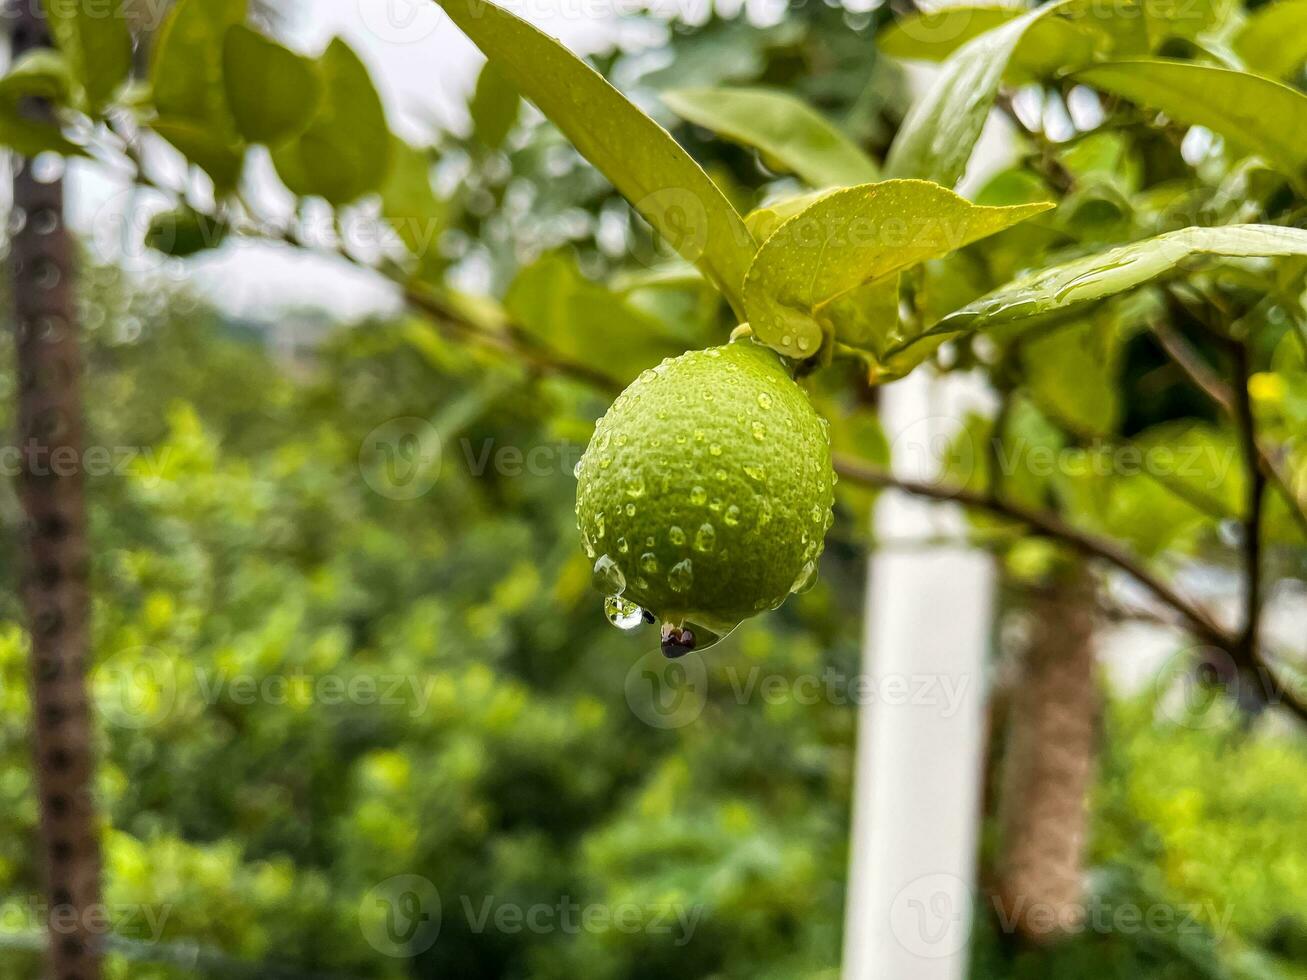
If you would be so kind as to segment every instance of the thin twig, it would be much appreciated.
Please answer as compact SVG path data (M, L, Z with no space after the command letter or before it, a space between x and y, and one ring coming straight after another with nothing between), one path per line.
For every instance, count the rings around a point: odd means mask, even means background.
M1247 478L1247 494L1244 525L1245 597L1245 621L1239 644L1243 656L1252 661L1256 656L1261 607L1263 506L1266 481L1259 457L1256 435L1256 423L1248 387L1251 370L1249 352L1245 343L1235 347L1235 414L1245 459Z

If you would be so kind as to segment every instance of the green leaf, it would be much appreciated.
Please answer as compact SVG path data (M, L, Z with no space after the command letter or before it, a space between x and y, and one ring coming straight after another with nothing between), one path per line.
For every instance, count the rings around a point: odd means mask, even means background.
M99 110L129 77L132 65L132 46L127 13L121 0L111 0L95 9L85 0L46 0L44 6L51 31L59 48L66 56L92 110Z
M520 114L521 95L496 62L488 61L480 73L469 108L475 139L488 149L494 150L499 148L510 133Z
M154 104L161 121L152 128L211 176L219 190L229 190L238 182L243 163L244 149L225 95L223 52L223 41L228 29L245 21L247 0L179 0L168 16L158 36L151 71Z
M44 152L54 152L66 156L85 155L83 150L65 137L58 123L32 118L29 110L19 107L26 99L39 98L48 100L56 106L67 105L71 94L71 77L66 59L61 53L38 49L25 54L0 81L0 144L13 150L23 156L32 157Z
M220 189L233 189L239 182L244 160L243 153L216 135L203 124L183 120L161 119L152 123L151 128L160 136L169 142L191 162L206 172Z
M1307 95L1279 82L1248 73L1187 62L1160 60L1119 61L1086 69L1075 76L1080 81L1161 111L1181 122L1208 127L1249 152L1259 154L1300 182L1307 168Z
M746 226L757 241L765 241L785 221L809 207L818 200L832 192L828 188L774 200L750 212L745 218Z
M922 334L901 339L887 353L898 374L909 368L949 336L1056 314L1130 290L1169 273L1193 259L1217 256L1244 258L1307 255L1307 230L1271 225L1237 225L1208 228L1191 227L1122 246L1025 275L948 315Z
M305 131L295 140L274 150L273 157L279 175L292 192L300 196L320 196L335 205L345 205L370 192L380 190L390 169L391 138L383 107L365 66L346 42L336 37L318 62L324 92L317 112Z
M889 277L927 260L937 258L1051 208L1051 203L994 208L977 206L946 189L926 181L894 180L829 192L805 210L783 222L765 242L749 270L744 289L745 310L756 337L789 357L806 358L816 354L828 333L843 341L830 318L830 305L866 284ZM889 342L888 336L872 342L877 347Z
M1116 332L1094 321L1085 321L1030 337L1020 345L1023 379L1032 399L1043 412L1065 428L1083 437L1102 436L1114 431L1120 415L1119 356L1120 349Z
M794 173L812 187L846 186L875 181L880 177L876 164L832 123L798 99L783 93L763 89L733 88L688 88L662 92L662 100L683 119L762 152L769 166Z
M145 243L150 247L172 257L188 257L205 250L216 248L222 244L230 229L224 222L189 208L180 208L175 210L162 213L153 218L145 236Z
M550 254L520 272L512 283L504 303L513 320L545 347L608 376L618 383L628 382L642 370L684 350L684 342L667 335L658 320L632 306L619 295L583 278L572 260L560 254Z
M992 106L1007 63L1028 27L1051 8L1042 8L1027 13L970 41L946 61L939 76L929 90L911 109L904 120L890 149L886 162L886 173L892 177L920 177L951 187L961 178Z
M738 311L742 310L741 287L756 245L739 215L699 165L663 129L620 94L603 77L551 37L494 4L478 0L438 0L454 22L498 66L523 95L531 99L591 163L596 166L668 242L686 259L700 265Z
M1307 61L1307 0L1282 0L1261 7L1251 14L1234 42L1234 48L1248 66L1260 74L1280 78L1291 75Z
M244 25L238 24L228 30L223 43L223 74L228 104L239 131L246 141L274 146L302 132L309 124L319 103L322 85L313 63Z
M416 148L399 138L392 136L390 172L382 189L382 212L410 252L422 259L433 257L438 236L444 225L445 207L434 191L430 180L432 160L427 150Z

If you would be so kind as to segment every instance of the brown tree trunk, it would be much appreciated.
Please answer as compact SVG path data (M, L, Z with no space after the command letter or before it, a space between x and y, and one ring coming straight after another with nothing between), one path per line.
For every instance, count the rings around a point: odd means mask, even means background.
M83 477L83 431L79 355L75 314L73 243L64 223L62 180L39 181L29 160L14 160L13 205L20 229L13 237L12 249L18 380L18 435L22 461L19 490L26 518L26 560L21 593L29 623L36 784L39 799L41 847L47 882L49 951L48 974L53 980L97 980L100 971L99 844L93 796L92 726L86 676L89 637L88 554ZM13 56L51 44L38 0L23 0L13 22ZM51 106L35 101L23 108L34 118L50 118Z
M1094 666L1092 583L1080 565L1065 570L1048 589L1031 599L1026 610L1029 628L1016 654L1017 662L1010 693L999 811L1000 840L995 901L1003 929L1024 940L1047 944L1075 929L1084 919L1082 858L1088 823L1087 800L1093 777L1099 702Z

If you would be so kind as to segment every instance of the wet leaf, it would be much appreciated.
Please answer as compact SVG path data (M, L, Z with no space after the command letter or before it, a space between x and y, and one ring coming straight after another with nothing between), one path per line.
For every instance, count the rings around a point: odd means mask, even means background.
M926 94L915 103L904 120L890 149L886 162L886 173L892 177L915 177L929 179L951 188L961 178L992 106L1009 59L1027 29L1052 7L1029 12L971 40L946 61L940 74Z
M1307 230L1271 225L1236 225L1210 228L1192 227L1143 240L1030 273L946 316L922 335L903 339L887 352L897 373L911 368L949 336L1054 314L1127 291L1172 272L1190 260L1222 256L1243 258L1307 255Z
M727 139L761 151L768 165L794 173L813 187L845 186L875 181L880 177L875 163L831 122L800 100L784 93L764 89L732 88L685 88L661 93L662 100L683 119L708 129Z
M864 285L893 276L926 260L939 257L1050 209L1051 203L991 208L974 205L950 191L927 181L895 180L840 190L824 195L805 210L783 222L765 242L747 275L744 306L755 335L763 342L791 358L814 357L828 333L843 341L831 319L832 306ZM857 336L860 346L884 347L892 338Z
M439 0L453 21L501 70L523 95L529 98L614 185L681 256L701 266L739 311L742 282L756 247L742 219L700 166L660 127L594 70L554 39L500 7L482 0Z

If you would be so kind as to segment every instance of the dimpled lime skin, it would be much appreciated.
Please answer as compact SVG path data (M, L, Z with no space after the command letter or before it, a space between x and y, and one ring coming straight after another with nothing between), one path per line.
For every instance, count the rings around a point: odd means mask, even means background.
M577 518L584 546L591 560L607 556L625 581L624 597L670 623L691 622L721 631L760 611L778 606L813 570L832 519L834 477L827 427L774 352L746 338L719 348L689 352L642 374L619 396L599 423L578 468Z

